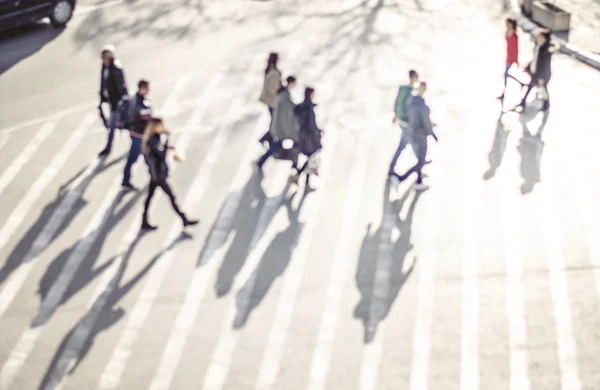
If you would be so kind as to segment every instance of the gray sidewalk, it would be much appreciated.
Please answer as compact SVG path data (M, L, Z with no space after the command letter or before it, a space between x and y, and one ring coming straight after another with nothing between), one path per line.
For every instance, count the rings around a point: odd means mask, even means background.
M557 34L553 36L553 39L560 44L560 51L575 58L580 61L600 70L600 0L560 0L555 2L556 5L571 13L571 29L568 34ZM521 13L519 0L510 0L513 11L517 16L517 20L520 27L525 31L534 34L541 27Z

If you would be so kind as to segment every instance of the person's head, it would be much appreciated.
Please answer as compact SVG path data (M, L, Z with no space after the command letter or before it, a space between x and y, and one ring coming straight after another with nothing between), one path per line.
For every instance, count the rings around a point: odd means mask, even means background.
M418 72L414 70L410 70L409 73L409 77L411 84L415 84L418 81L419 77Z
M138 92L141 96L145 96L149 93L150 89L150 85L149 81L143 79L138 82Z
M296 83L296 78L293 76L288 76L286 79L286 86L288 89L292 89L295 87Z
M305 100L312 102L314 98L315 92L314 88L310 87L306 87L304 92L304 96Z
M538 34L536 38L536 42L540 45L550 41L550 31L546 29L542 29Z
M506 21L506 25L507 31L511 32L516 31L517 27L517 23L515 19L511 18L507 18Z
M148 141L151 137L155 135L159 135L164 132L165 132L164 123L163 119L158 117L152 117L148 122L143 136L142 143L142 150L144 154L147 154L149 150L147 145Z
M419 96L423 97L427 89L427 84L424 82L420 82L417 88L416 89L416 94Z
M110 45L106 45L103 49L101 53L101 57L103 64L103 65L108 66L112 64L114 60L115 54L115 50L114 46Z
M277 68L279 57L278 53L272 51L269 55L265 72L265 74L267 73L272 69L277 69Z

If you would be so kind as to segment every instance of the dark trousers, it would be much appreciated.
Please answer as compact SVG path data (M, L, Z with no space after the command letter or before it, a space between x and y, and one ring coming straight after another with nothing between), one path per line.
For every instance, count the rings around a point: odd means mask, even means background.
M126 164L124 170L123 180L123 184L130 184L131 173L131 169L134 164L140 156L141 152L142 139L138 138L131 137L131 145L128 156Z
M418 176L417 183L422 183L422 169L426 163L427 147L427 138L422 140L417 140L411 141L411 145L413 148L418 160L418 162L403 175L397 177L402 181L406 180L411 174L416 172Z
M400 126L402 130L402 132L400 142L391 162L389 169L389 173L393 173L398 160L402 152L406 147L408 144L408 140L406 135L407 129L406 127L402 126Z
M509 76L509 71L512 65L513 64L506 63L506 66L504 76L504 85L503 94L505 93L507 85L507 83Z
M108 132L107 143L104 150L109 151L111 151L114 138L115 129L116 123L116 111L117 110L112 107L110 109L110 114L109 118L107 122L107 127Z
M156 181L151 180L149 185L148 194L147 198L144 205L143 219L144 223L148 221L148 213L150 206L151 201L156 189L157 189L159 186L168 197L174 210L181 218L185 220L185 217L183 213L179 208L176 202L175 196L166 180Z
M532 76L532 78L529 84L525 94L521 102L521 105L525 105L528 96L532 89L538 85L538 80ZM545 80L546 88L548 87L549 81L550 80Z
M268 108L270 115L270 123L266 133L263 135L259 141L261 143L267 142L270 144L271 144L273 140L271 135L270 132L271 124L273 119L274 109L270 107Z

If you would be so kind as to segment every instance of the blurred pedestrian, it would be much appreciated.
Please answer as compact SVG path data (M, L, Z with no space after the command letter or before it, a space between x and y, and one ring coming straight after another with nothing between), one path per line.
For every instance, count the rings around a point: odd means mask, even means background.
M315 103L314 104L315 90L311 87L306 87L304 95L304 101L295 107L294 110L298 123L299 133L299 149L301 153L305 155L308 159L298 173L298 177L303 171L306 175L306 189L310 191L310 178L311 174L318 175L319 162L318 159L318 153L322 147L321 139L322 137L322 130L318 128L316 121L316 116L314 111Z
M511 18L506 18L506 31L505 35L506 43L506 61L504 77L504 88L502 94L497 98L503 101L506 90L510 67L511 68L514 64L518 65L519 49L519 43L517 31L517 24L516 20Z
M293 75L286 78L286 85L281 87L278 92L277 102L270 128L270 134L273 139L268 149L264 154L257 162L257 166L261 170L267 159L277 153L283 152L284 146L284 141L290 141L297 146L299 139L299 135L294 110L295 104L292 100L290 92L296 85L296 79ZM297 161L293 160L293 168L297 168Z
M265 71L263 88L259 100L266 105L269 111L272 123L274 111L277 103L277 93L282 86L282 81L281 79L282 75L278 68L278 63L279 57L278 53L272 52L268 58L267 65ZM259 141L261 143L267 143L269 146L272 141L272 138L270 134L270 125L269 128Z
M415 70L410 70L408 74L409 78L408 84L400 86L398 92L395 102L394 109L394 116L393 123L398 122L401 130L401 135L400 142L394 155L389 168L388 173L389 176L394 175L396 164L402 152L408 144L407 132L408 130L408 119L406 111L407 103L412 96L415 84L418 82L419 76Z
M132 112L129 118L130 124L128 124L128 129L130 133L131 141L131 145L124 171L122 186L128 189L135 190L135 187L130 183L131 175L131 169L133 165L137 160L141 153L142 138L148 122L152 115L152 108L151 103L147 96L150 90L150 83L143 79L138 82L138 90L134 98L130 108Z
M100 95L100 106L104 103L108 103L110 108L110 114L106 124L108 132L107 143L105 147L99 154L99 156L106 156L110 154L114 137L114 132L116 125L116 111L120 101L128 96L128 92L124 74L124 70L122 64L115 57L115 48L111 45L106 45L101 53L102 65L101 72Z
M518 107L524 107L526 104L527 98L532 89L537 86L540 79L544 81L545 87L547 88L552 74L551 69L551 64L552 54L558 49L550 40L551 36L549 30L543 29L545 30L540 31L536 38L536 44L534 50L533 58L532 62L528 65L527 70L531 77L531 81L523 98Z
M400 181L404 181L413 173L417 173L418 177L414 187L417 190L424 190L429 187L423 183L423 177L422 170L425 165L430 162L426 161L427 149L427 137L432 136L437 141L439 140L433 130L435 125L431 122L430 115L430 109L424 100L424 96L427 86L425 82L421 82L416 90L416 95L409 101L407 107L408 125L408 140L416 154L418 162L403 175L394 174Z
M168 150L175 149L168 144L168 132L165 130L163 120L159 117L150 119L143 135L142 144L142 149L145 161L149 169L150 176L150 180L147 199L145 200L142 224L142 229L149 230L155 230L157 226L149 224L148 215L151 201L156 189L160 187L168 197L175 212L179 215L182 220L184 227L197 224L198 220L189 220L183 212L178 207L175 196L172 191L167 181L169 171L166 161ZM164 145L161 140L161 134L167 137Z

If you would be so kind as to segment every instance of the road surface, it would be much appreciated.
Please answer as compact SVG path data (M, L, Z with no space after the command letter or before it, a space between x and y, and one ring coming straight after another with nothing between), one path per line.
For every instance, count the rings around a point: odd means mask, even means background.
M517 119L507 113L499 122L504 52L502 4L489 0L307 1L155 1L113 3L79 13L63 32L40 24L0 40L0 260L0 389L49 389L362 390L407 389L542 389L597 390L600 385L600 206L599 106L600 74L561 55L554 56L550 115L540 139L524 136ZM96 159L107 137L96 112L99 77L99 51L105 43L115 43L131 89L142 76L151 80L151 98L158 114L165 117L175 145L187 160L171 164L171 182L183 209L202 223L184 232L163 194L154 199L151 219L160 229L143 235L139 231L148 173L140 158L131 179L141 191L121 193L120 183L129 136L120 134L108 159ZM268 161L262 178L251 165L263 150L256 141L268 126L268 112L258 103L264 63L270 50L280 51L284 75L295 74L300 82L293 94L299 100L305 85L316 87L318 121L326 132L321 171L312 193L289 181L290 163ZM386 180L388 166L401 134L391 122L394 93L413 67L429 85L427 93L440 141L430 143L427 191L415 193L410 184ZM531 58L532 42L523 34L520 53L524 63ZM399 173L415 162L409 148L396 166ZM519 88L510 84L506 106L518 101Z

